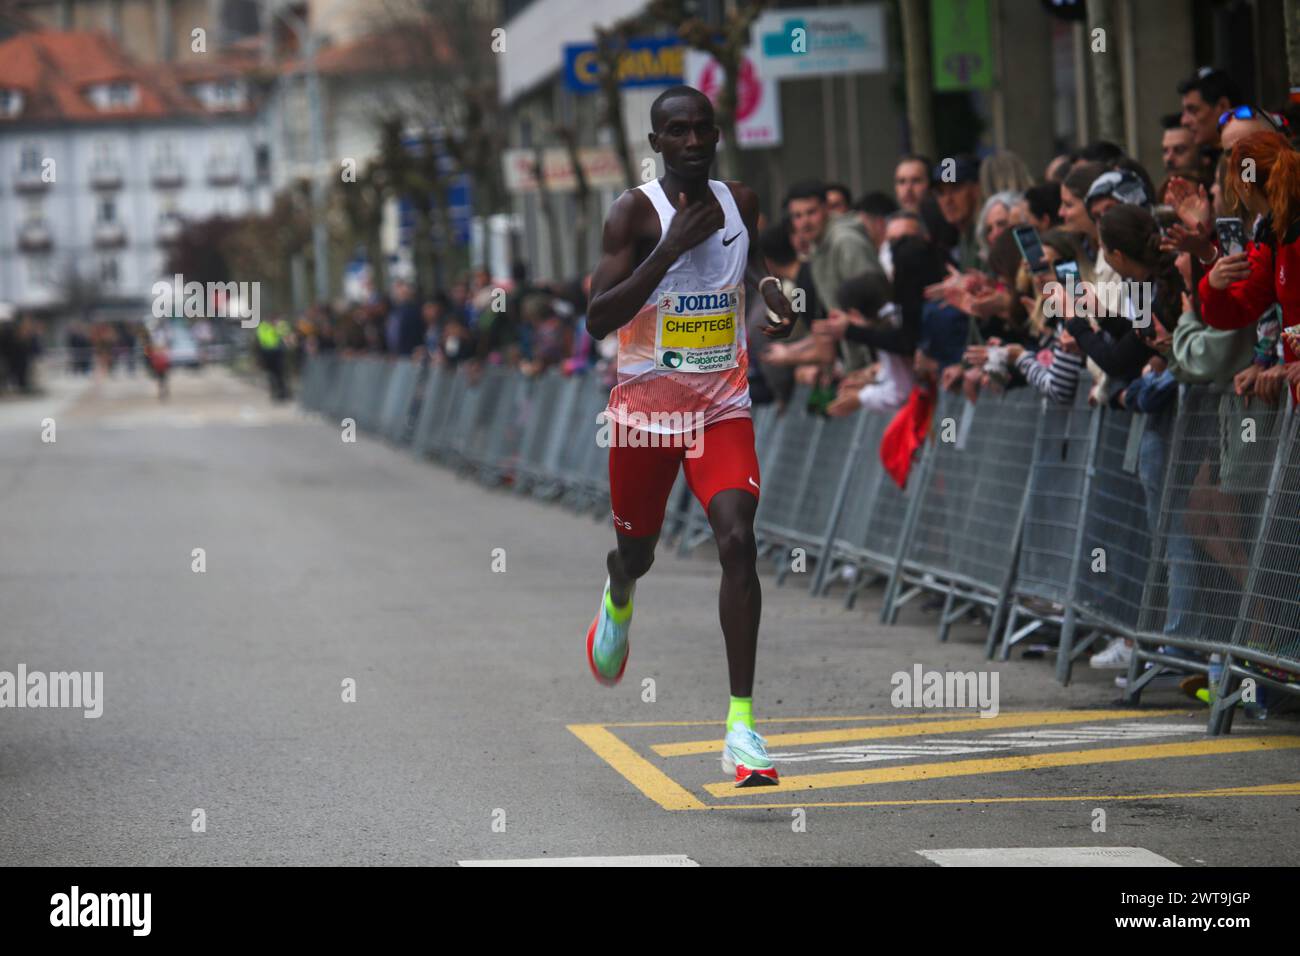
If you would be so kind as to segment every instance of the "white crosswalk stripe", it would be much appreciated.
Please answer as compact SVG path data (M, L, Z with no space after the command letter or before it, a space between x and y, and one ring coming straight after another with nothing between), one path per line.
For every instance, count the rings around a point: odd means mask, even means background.
M1014 847L1010 848L968 848L917 850L918 854L943 867L983 867L996 866L1019 867L1178 867L1177 863L1141 847Z
M647 855L645 856L625 856L509 859L499 860L466 860L458 861L458 866L469 867L698 867L699 863L684 855Z
M1134 741L1171 736L1205 734L1202 726L1183 724L1129 722L1106 726L1091 726L1072 729L1050 729L999 733L973 738L946 738L908 743L866 743L769 754L772 759L784 763L823 761L834 763L861 763L915 757L986 753L1013 750L1121 741Z

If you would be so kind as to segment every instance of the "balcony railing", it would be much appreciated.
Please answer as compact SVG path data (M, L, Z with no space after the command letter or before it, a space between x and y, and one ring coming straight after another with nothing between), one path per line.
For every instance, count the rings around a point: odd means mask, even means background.
M90 178L93 189L112 189L121 188L123 181L122 169L119 163L114 160L101 160L92 164L90 171Z
M112 222L99 222L94 225L93 239L95 246L101 248L119 247L126 244L126 237L124 229L120 223Z
M173 188L183 185L185 178L184 170L178 162L168 160L154 161L151 172L152 181L155 187L166 188Z
M156 231L159 244L169 244L178 240L183 230L183 223L180 217L175 215L164 215L159 218Z
M210 185L230 185L238 183L240 179L239 165L235 159L228 157L214 157L208 161L207 170L207 176Z
M21 169L16 173L14 183L16 191L22 193L34 193L46 191L50 187L51 183L45 179L41 168L35 169Z
M28 253L39 253L48 252L53 246L53 236L48 224L44 219L33 219L24 223L19 227L18 244L20 251Z

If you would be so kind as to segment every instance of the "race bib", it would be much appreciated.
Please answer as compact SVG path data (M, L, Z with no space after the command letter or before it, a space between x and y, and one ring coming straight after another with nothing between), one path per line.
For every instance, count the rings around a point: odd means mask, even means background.
M738 365L738 318L740 311L740 286L734 286L720 291L697 293L667 292L660 295L657 308L655 352L656 369L684 372L714 372L733 368Z

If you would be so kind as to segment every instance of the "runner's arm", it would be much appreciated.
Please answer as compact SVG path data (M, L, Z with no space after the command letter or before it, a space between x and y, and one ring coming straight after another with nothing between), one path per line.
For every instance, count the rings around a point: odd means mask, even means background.
M737 182L728 183L748 231L748 261L747 278L753 276L766 277L768 273L767 266L761 251L757 227L759 208L757 195L749 187ZM758 281L758 291L766 306L783 321L778 325L766 324L762 330L767 337L779 339L786 338L792 333L796 317L792 305L781 290L780 282L765 282L762 277Z
M636 194L629 189L612 206L603 231L601 257L593 273L586 328L593 339L599 340L631 321L655 289L673 263L661 243L640 266L635 266L637 202Z
M638 215L654 215L654 211L643 206L650 201L637 191L628 190L614 203L605 227L601 260L593 274L591 303L588 312L587 329L594 339L600 339L631 321L653 293L672 265L685 253L722 228L724 221L721 205L715 199L688 201L682 192L674 204L676 212L667 230L644 261L635 265Z

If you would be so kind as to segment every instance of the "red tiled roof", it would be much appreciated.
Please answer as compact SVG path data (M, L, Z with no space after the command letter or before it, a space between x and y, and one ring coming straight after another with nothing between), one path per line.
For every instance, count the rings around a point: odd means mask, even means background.
M25 96L22 111L14 117L0 117L0 124L39 121L117 121L127 119L206 115L206 109L189 94L188 85L233 76L255 76L280 71L293 74L306 65L300 56L269 68L262 65L260 40L239 43L216 56L166 65L141 65L132 60L109 35L90 31L60 31L41 29L16 35L0 43L0 89L18 89ZM349 43L323 47L317 54L318 69L325 76L426 70L431 62L453 67L458 58L446 32L426 26L403 26L367 35ZM101 110L89 98L90 87L113 82L134 83L138 99L133 107Z
M317 54L317 67L319 72L332 75L411 71L426 68L433 62L449 65L456 63L457 57L446 32L426 26L397 27L363 36L349 43L323 47ZM305 67L305 58L299 57L283 65L284 72L297 72Z
M250 69L245 56L215 59L198 67L175 65L145 67L133 61L108 34L84 31L40 30L16 35L0 44L0 88L19 89L24 95L23 109L17 116L0 119L8 123L38 120L114 120L185 115L203 115L206 110L186 93L182 83L243 73ZM113 82L133 82L138 93L132 107L101 110L89 98L90 87Z

